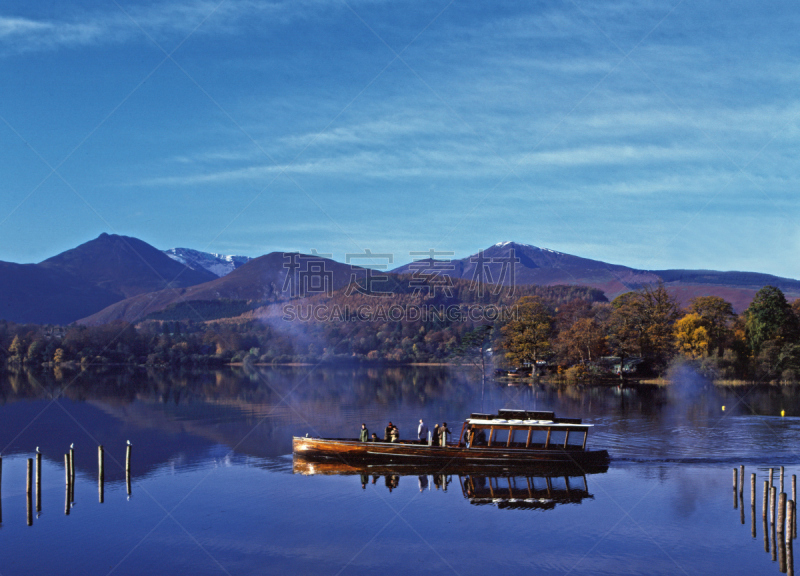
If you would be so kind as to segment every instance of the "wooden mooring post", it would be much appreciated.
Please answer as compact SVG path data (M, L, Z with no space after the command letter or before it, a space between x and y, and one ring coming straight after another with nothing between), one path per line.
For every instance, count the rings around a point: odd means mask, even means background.
M768 501L769 487L769 483L765 479L763 489L762 512L762 516L766 522L767 515Z
M792 475L792 499L795 503L797 502L796 483L796 475ZM794 520L792 526L792 538L797 538L797 516L795 513Z
M745 513L743 496L741 492L740 491L739 496L740 521L743 526L745 523Z
M785 529L786 517L786 506L787 500L785 492L781 492L778 498L777 521L776 529L779 534L783 535Z
M789 542L792 540L792 530L791 528L793 524L795 515L795 502L792 500L787 500L787 507L786 528L785 535L786 541Z
M32 527L33 521L32 504L33 482L33 459L28 457L27 462L26 494L27 514L27 525Z
M65 468L65 472L66 486L65 490L66 492L65 515L68 515L70 511L71 495L71 488L70 465L70 461L69 452L64 455Z
M104 503L104 450L101 444L98 448L98 487L99 503Z
M738 508L738 493L737 495L738 489L738 473L736 467L733 470L733 494L734 508Z
M131 460L132 446L129 440L126 447L126 463L125 467L126 479L126 483L127 495L130 496L131 494Z
M36 461L36 475L35 479L36 501L36 509L37 513L41 513L41 453L38 452L38 448L37 446Z
M776 517L776 487L771 485L770 490L770 524L774 526Z
M755 508L756 494L756 473L751 473L750 493L751 507Z
M787 556L786 543L782 537L777 540L778 554L779 573L787 573L786 560ZM779 536L783 536L780 533Z
M784 492L784 466L780 466L779 477L780 492Z
M740 495L743 494L745 469L744 465L740 465L739 474L739 491Z
M762 526L764 537L764 548L765 552L770 552L769 537L770 530L769 529L766 514L762 520Z

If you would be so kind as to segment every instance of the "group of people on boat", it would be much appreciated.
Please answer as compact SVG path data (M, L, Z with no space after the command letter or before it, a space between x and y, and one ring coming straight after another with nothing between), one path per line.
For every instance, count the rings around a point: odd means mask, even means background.
M448 438L451 434L446 422L435 424L432 433L429 433L429 429L421 418L418 427L417 440L419 444L429 444L432 446L446 446ZM400 436L398 428L390 421L385 428L383 442L398 442ZM370 434L366 424L362 422L359 438L360 442L376 442L380 441L375 433Z

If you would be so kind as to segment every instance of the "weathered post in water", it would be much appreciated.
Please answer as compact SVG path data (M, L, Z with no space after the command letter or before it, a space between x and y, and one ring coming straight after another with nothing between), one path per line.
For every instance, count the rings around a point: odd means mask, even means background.
M787 557L786 548L786 544L783 538L779 538L777 542L778 550L778 555L779 573L786 573L787 570L786 565L786 555ZM782 534L778 535L782 537Z
M740 494L743 494L744 481L744 477L745 469L744 465L740 465L739 476L739 490Z
M750 493L751 503L751 507L755 508L756 490L756 473L751 473Z
M762 512L762 516L766 522L767 514L768 499L769 487L769 483L765 479L763 489Z
M777 532L783 535L785 527L786 515L786 504L787 500L785 492L781 492L778 499L777 520Z
M793 544L792 539L788 539L786 546L787 570L787 576L794 576L793 555Z
M796 475L792 475L792 499L795 503L797 502L796 485ZM792 538L797 538L797 518L795 513L794 521L792 525Z
M784 492L784 466L780 466L780 474L779 478L780 484L780 492Z
M774 525L770 528L771 544L771 557L773 561L777 560L776 534Z
M70 507L71 499L71 486L70 463L70 457L68 452L64 456L65 468L66 490L66 497L65 514L68 515Z
M126 483L127 495L130 496L131 494L131 458L132 446L129 440L126 449L126 464L125 468L126 476Z
M762 526L764 537L764 548L765 552L770 552L769 539L769 533L770 531L768 525L766 515L763 518Z
M38 452L38 448L37 446L36 461L36 476L35 480L36 496L36 509L37 513L41 513L41 453Z
M743 496L741 492L740 491L739 495L740 521L743 526L745 523L745 514Z
M27 470L26 493L27 515L27 525L30 526L33 524L32 506L33 474L33 458L27 458Z
M792 530L791 528L793 524L795 513L794 506L795 508L795 502L792 500L787 500L787 509L786 526L785 537L787 541L791 541L792 537Z
M104 503L104 450L101 444L98 448L98 485L99 503Z
M738 492L737 487L738 476L736 467L733 470L733 493L734 505L734 509L737 508L738 503L737 492Z
M770 490L770 524L774 526L776 517L776 487L771 485Z

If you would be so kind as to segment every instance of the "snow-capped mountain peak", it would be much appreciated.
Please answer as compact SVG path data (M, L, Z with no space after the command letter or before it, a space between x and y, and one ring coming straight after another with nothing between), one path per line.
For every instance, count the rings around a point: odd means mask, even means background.
M251 259L246 256L228 255L213 253L208 253L186 248L173 248L163 251L167 256L195 270L204 269L219 277L223 277Z

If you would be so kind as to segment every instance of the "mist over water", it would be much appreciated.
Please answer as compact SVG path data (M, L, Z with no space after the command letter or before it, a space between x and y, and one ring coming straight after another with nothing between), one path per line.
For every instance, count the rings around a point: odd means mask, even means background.
M596 574L745 573L778 572L759 540L755 543L731 506L731 468L743 464L758 475L758 491L769 467L786 466L786 481L800 470L796 446L800 427L800 390L794 387L716 387L684 365L673 369L670 385L588 386L483 384L474 370L449 367L352 367L328 368L296 367L253 367L208 371L108 370L60 375L25 372L0 375L0 446L3 455L1 544L5 551L2 573L99 573L118 565L114 573L166 572L182 574L232 573L361 573L388 570L403 573L411 566L418 573L502 571L511 574ZM587 447L608 450L613 460L607 473L566 478L552 473L454 475L359 473L292 473L291 436L355 437L362 422L380 436L390 419L405 438L414 438L420 417L430 426L446 421L455 435L470 412L495 412L501 408L549 410L593 424ZM38 445L43 455L42 513L25 525L25 463ZM65 515L63 454L75 443L75 506ZM105 503L98 503L97 444L106 448ZM133 442L132 497L126 496L124 463L126 441ZM508 533L526 544L509 555ZM43 550L34 559L26 550Z

